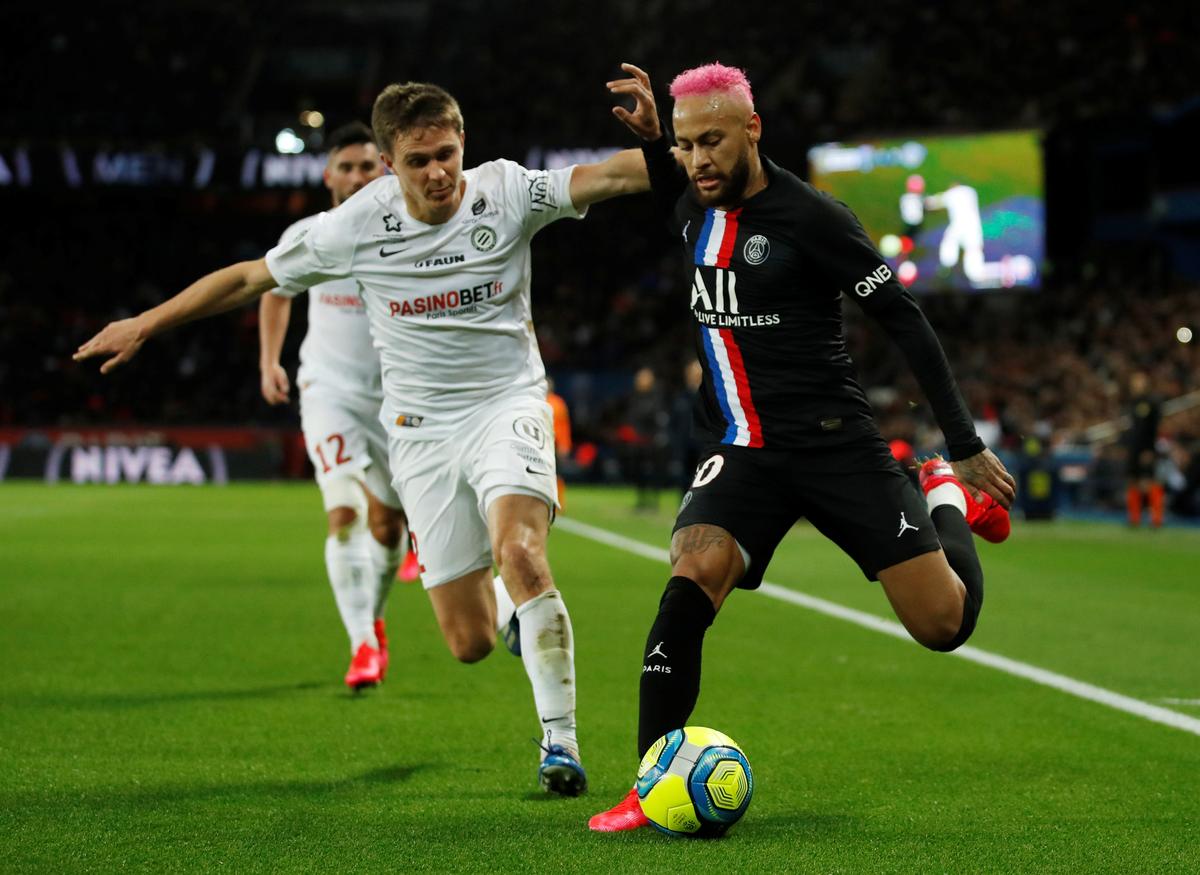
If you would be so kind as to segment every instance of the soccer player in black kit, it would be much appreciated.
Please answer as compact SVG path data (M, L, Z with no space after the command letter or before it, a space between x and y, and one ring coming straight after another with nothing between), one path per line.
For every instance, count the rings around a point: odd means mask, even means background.
M671 545L672 571L647 640L640 685L639 757L664 733L685 726L698 698L703 637L733 588L756 589L779 541L802 516L854 558L868 579L879 581L898 617L916 641L933 650L952 651L971 636L983 599L983 579L971 531L996 542L1007 537L1016 483L978 437L938 340L912 296L897 282L849 209L758 153L762 128L744 72L715 63L680 74L671 84L676 155L662 132L649 79L643 71L626 63L630 78L608 83L611 93L635 98L635 108L615 107L613 113L641 138L653 195L683 243L698 356L705 369L694 422L705 447L677 518ZM907 357L946 438L949 460L930 459L919 472L923 497L892 457L859 386L843 341L841 306L843 293L876 320ZM621 831L647 825L634 789L617 806L590 819L593 831Z

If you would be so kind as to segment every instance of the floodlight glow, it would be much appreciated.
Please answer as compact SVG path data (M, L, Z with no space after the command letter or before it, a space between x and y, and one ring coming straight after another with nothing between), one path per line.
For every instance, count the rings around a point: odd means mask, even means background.
M275 142L276 150L282 154L298 154L304 152L304 141L290 128L284 128L276 135Z

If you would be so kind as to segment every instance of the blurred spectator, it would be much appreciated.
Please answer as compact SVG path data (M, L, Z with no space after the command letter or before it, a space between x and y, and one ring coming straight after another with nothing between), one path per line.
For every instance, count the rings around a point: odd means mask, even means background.
M1191 518L1200 517L1200 442L1193 440L1186 443L1176 444L1172 449L1173 458L1180 477L1177 489L1172 491L1171 508L1172 512L1182 517Z
M557 490L559 506L562 512L566 512L566 487L563 475L564 468L568 466L572 447L571 426L568 408L564 399L556 393L553 379L548 377L547 401L552 411L553 427L558 485Z
M1128 408L1129 426L1125 436L1125 447L1127 455L1127 509L1129 525L1137 528L1142 522L1143 498L1148 499L1151 525L1156 528L1162 526L1164 506L1164 487L1159 478L1159 458L1158 443L1161 418L1161 400L1150 391L1150 379L1144 371L1136 371L1130 376Z
M691 358L683 368L683 385L673 396L670 411L670 439L671 459L669 472L671 481L677 483L682 494L689 489L699 460L699 443L695 437L693 425L694 407L703 376L703 370L698 360Z
M659 490L663 486L666 474L667 448L670 443L670 413L654 372L650 367L643 366L635 373L632 393L628 401L624 420L618 430L618 438L622 444L626 479L634 484L636 491L636 509L641 510L657 510Z

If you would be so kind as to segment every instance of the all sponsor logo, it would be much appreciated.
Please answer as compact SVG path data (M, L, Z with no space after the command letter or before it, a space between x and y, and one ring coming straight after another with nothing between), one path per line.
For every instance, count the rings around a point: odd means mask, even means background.
M743 258L748 264L755 265L762 263L768 258L770 247L768 239L762 235L753 235L746 243L743 250Z
M857 295L861 297L867 297L877 288L891 279L893 275L891 270L887 264L881 264L876 270L866 276L862 280L855 284L854 289Z
M382 218L386 231L390 233L399 233L402 229L402 222L392 214L385 214Z
M698 302L703 310L711 312L739 314L739 304L736 292L736 273L719 268L715 269L715 287L711 294L705 282L702 272L697 268L694 278L691 295L691 307L696 308Z
M698 322L703 325L724 328L738 328L765 327L780 324L781 316L777 313L741 314L737 290L736 275L734 271L720 268L713 269L713 279L711 287L705 280L703 270L697 266L692 286L690 306Z
M540 449L546 445L547 432L545 426L537 418L530 416L522 416L513 421L513 429L515 434Z
M472 244L479 252L487 252L493 249L497 242L497 235L494 229L486 225L479 225L471 232L470 239Z

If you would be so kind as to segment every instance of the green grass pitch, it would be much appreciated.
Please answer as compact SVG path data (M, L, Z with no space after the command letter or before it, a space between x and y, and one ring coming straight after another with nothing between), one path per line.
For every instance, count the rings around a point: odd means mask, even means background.
M722 841L673 840L647 830L616 836L591 835L585 819L620 798L633 779L637 685L642 644L668 571L665 566L558 530L551 539L551 559L576 629L581 737L592 790L580 800L546 799L535 785L537 721L521 664L501 648L478 666L460 666L448 656L421 588L397 584L389 610L393 668L383 688L355 697L339 684L349 653L322 570L323 515L312 485L239 485L221 489L3 485L0 509L0 871L557 872L1200 872L1200 736L1158 724L757 594L734 595L706 639L703 694L692 722L724 730L743 745L755 770L756 794L745 819ZM1200 718L1200 531L1129 532L1107 524L1018 525L1009 544L980 546L988 577L987 602L972 645ZM837 549L802 524L785 540L767 576L777 583L885 617L886 600ZM627 491L571 489L571 517L664 548L674 505L657 515L635 514Z

